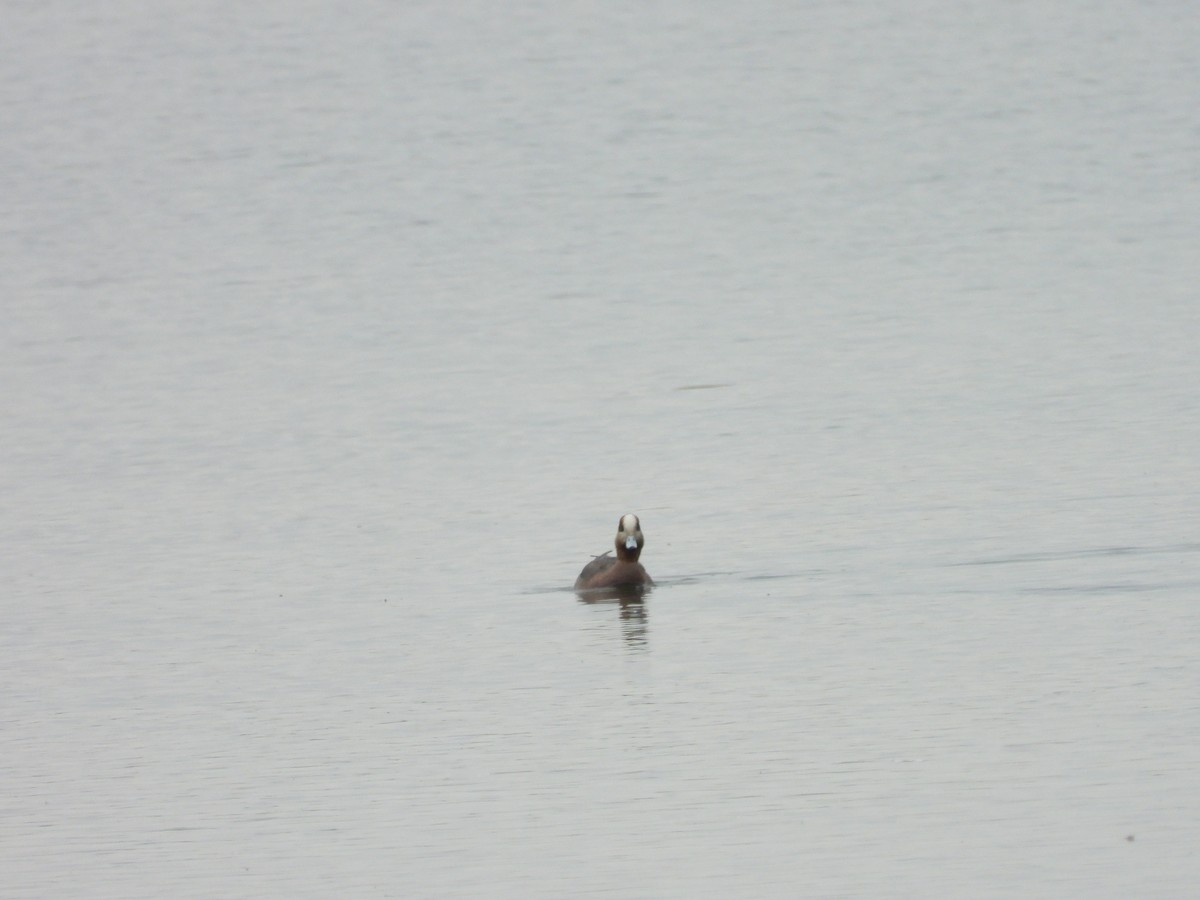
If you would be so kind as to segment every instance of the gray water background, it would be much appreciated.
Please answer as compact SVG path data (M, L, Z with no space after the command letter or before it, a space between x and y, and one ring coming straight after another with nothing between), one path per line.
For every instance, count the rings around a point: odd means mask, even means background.
M1192 3L751 3L6 4L0 36L0 492L0 779L0 893L8 897L817 897L1193 897L1200 880L1200 477L1200 306L1200 8ZM568 586L627 511L641 514L656 588L642 604L582 603Z

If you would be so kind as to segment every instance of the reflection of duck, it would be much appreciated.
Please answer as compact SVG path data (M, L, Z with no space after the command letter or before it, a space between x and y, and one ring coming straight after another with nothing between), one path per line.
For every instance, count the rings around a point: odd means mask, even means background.
M654 582L638 560L645 543L638 517L633 514L626 514L619 521L617 534L615 540L616 557L609 556L609 552L595 558L583 568L575 583L575 589L582 589L642 586L651 586Z

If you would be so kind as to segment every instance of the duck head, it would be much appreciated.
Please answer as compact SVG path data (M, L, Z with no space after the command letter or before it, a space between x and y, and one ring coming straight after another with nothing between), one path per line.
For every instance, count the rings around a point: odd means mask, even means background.
M644 535L641 530L638 516L631 514L625 514L619 521L617 534L615 540L616 555L619 559L637 562L645 543Z

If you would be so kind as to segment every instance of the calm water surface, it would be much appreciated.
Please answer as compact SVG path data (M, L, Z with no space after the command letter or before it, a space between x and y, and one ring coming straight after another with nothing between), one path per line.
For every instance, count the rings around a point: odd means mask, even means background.
M1200 878L1200 671L1199 260L1200 13L1189 3L924 6L892 3L702 5L409 4L352 10L314 2L186 8L12 6L0 31L0 292L2 645L0 649L0 894L16 897L462 896L467 897L1191 897ZM657 588L641 603L583 602L568 587L628 511L641 514Z

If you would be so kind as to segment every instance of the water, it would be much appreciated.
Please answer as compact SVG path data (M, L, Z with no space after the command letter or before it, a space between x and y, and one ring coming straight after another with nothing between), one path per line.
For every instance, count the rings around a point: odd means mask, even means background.
M130 3L84 13L53 4L10 8L0 41L3 448L0 457L3 594L0 886L6 896L1190 896L1197 882L1200 590L1198 347L1197 12L1180 4L713 6L410 5L349 10L315 3L146 10ZM584 603L567 589L589 555L606 549L622 512L641 515L655 588L643 604Z

